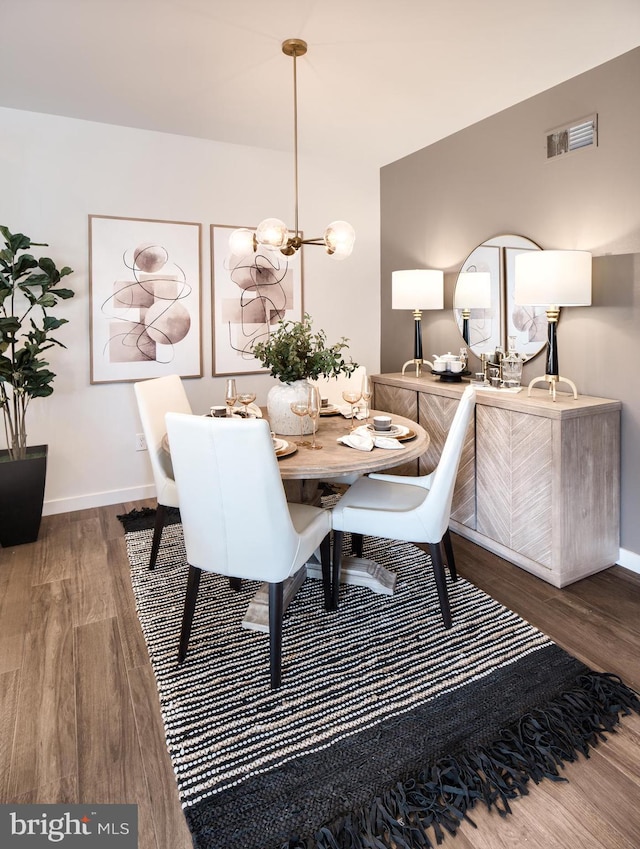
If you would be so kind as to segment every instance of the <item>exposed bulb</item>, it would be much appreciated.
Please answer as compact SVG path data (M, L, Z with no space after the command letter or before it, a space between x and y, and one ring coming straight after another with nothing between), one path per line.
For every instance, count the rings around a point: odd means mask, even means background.
M270 248L279 249L285 247L288 241L288 231L284 222L275 218L269 218L262 221L258 226L256 230L256 239L259 244Z
M248 228L240 228L233 231L229 238L229 247L233 255L238 256L244 256L255 251L256 246L254 239L254 234Z
M352 226L346 221L334 221L327 226L324 235L324 240L328 253L332 255L335 259L341 260L349 256L352 252L355 239L355 232Z

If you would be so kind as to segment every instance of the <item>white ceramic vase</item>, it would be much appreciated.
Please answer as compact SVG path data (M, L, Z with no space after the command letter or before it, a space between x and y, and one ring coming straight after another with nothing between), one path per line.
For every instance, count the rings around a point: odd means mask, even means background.
M288 383L280 383L273 386L269 391L267 397L267 413L271 430L278 434L295 436L300 434L301 420L304 434L311 434L313 429L312 421L306 416L301 418L291 411L291 403L306 392L309 388L309 384L306 378Z

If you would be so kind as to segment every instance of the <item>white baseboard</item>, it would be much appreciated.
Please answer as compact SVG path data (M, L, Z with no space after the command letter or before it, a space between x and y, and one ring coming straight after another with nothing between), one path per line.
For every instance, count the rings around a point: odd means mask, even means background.
M617 561L617 564L636 573L640 574L640 554L635 553L624 549L620 549L620 555Z
M135 501L155 497L155 488L153 484L140 487L134 487L127 489L93 493L75 497L45 501L43 507L43 516L53 515L115 504L123 502Z

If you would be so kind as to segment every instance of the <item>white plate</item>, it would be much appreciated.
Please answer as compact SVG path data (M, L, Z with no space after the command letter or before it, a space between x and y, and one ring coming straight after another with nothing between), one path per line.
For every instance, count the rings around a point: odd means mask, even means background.
M365 425L368 431L378 436L397 437L405 435L409 432L408 428L404 426L395 424L392 423L391 428L383 431L379 430L376 430L372 424Z
M277 452L285 449L288 444L287 440L277 438L273 438L274 450Z

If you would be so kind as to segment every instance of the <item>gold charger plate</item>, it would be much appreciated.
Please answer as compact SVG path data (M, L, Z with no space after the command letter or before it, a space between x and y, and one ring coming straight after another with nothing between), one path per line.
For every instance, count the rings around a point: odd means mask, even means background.
M398 440L396 441L403 442L408 441L415 438L417 435L413 430L409 429L408 433L401 436L392 437Z
M337 407L335 407L324 410L321 409L320 414L321 417L336 416L341 414L340 411Z
M289 442L287 442L285 447L275 451L276 456L278 459L289 456L293 454L298 450L296 444Z

